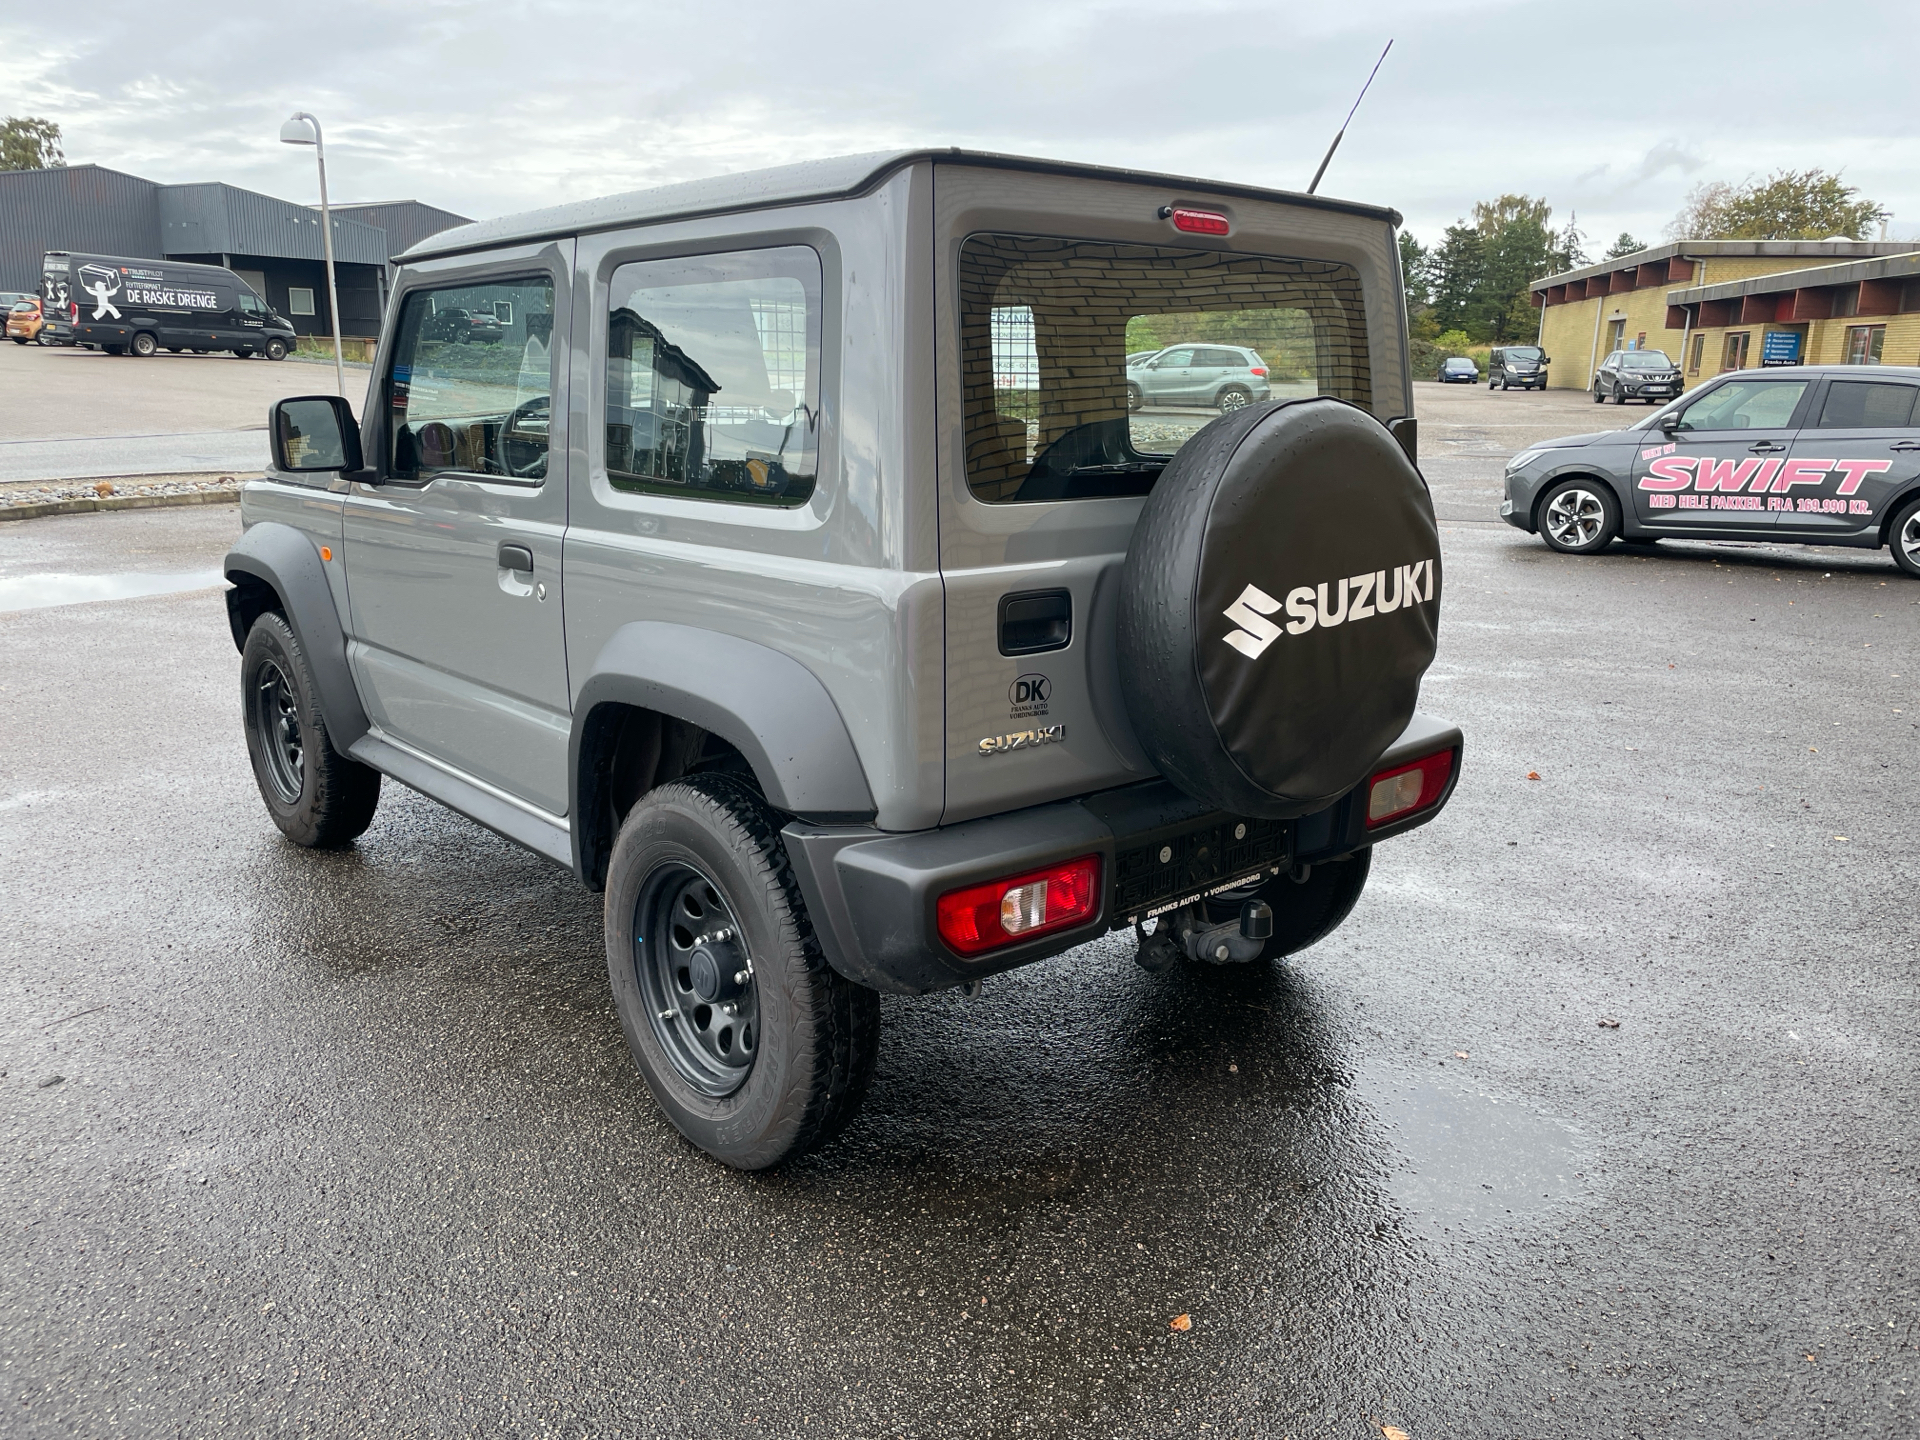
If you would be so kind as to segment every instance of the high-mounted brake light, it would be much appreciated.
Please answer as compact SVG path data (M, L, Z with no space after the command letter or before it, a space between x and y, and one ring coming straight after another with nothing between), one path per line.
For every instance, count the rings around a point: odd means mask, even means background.
M1436 804L1444 792L1452 770L1453 750L1447 749L1403 766L1377 773L1371 781L1366 825L1372 828Z
M1169 206L1161 210L1162 218L1170 219L1175 229L1190 233L1226 236L1230 232L1231 226L1227 216L1221 213L1185 207Z
M1091 854L1066 863L954 891L940 897L936 906L937 929L944 942L961 955L973 956L1083 923L1099 910L1100 857Z

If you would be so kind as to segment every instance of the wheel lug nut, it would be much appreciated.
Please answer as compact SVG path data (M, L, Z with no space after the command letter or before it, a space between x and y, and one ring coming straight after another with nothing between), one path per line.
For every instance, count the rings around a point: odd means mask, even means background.
M751 978L751 970L743 969L735 972L733 979L736 985L745 985Z

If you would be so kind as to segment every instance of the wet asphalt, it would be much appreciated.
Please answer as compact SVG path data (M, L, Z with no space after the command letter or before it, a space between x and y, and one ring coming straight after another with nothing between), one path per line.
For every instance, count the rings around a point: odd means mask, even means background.
M1422 391L1423 445L1445 531L1443 641L1423 705L1466 726L1465 775L1443 818L1377 855L1370 889L1342 931L1285 963L1148 978L1118 938L990 982L981 998L887 999L880 1072L868 1105L840 1143L775 1175L737 1176L689 1149L651 1107L611 1012L596 899L564 873L391 784L373 829L348 853L299 852L268 824L243 755L234 652L216 590L107 599L0 613L0 1218L0 1430L8 1435L1305 1436L1873 1436L1911 1433L1920 1383L1914 773L1920 754L1920 590L1879 553L1684 544L1571 560L1486 517L1504 456L1531 438L1596 425L1579 398ZM0 527L0 586L46 593L34 576L204 572L238 525L231 507L45 519Z

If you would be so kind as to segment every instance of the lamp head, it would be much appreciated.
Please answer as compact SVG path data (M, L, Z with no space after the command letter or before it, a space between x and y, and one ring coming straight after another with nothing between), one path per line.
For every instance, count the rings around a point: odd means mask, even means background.
M282 126L279 138L283 143L309 145L316 144L315 130L309 117L301 111L288 119Z

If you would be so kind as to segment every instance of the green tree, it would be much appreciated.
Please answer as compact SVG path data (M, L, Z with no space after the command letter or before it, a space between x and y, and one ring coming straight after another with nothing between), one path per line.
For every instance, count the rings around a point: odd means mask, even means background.
M1837 238L1859 239L1891 213L1869 199L1857 199L1858 188L1845 185L1839 176L1816 167L1803 171L1784 170L1737 187L1725 181L1696 186L1668 229L1669 238L1783 240Z
M1638 252L1649 247L1628 232L1622 231L1606 252L1603 258L1607 260L1618 259Z
M1461 222L1446 229L1441 244L1431 253L1432 301L1436 321L1444 331L1455 328L1470 332L1478 317L1480 295L1485 285L1486 242L1478 230Z
M1505 194L1493 201L1476 203L1473 208L1475 226L1483 236L1493 239L1517 222L1530 222L1544 229L1552 213L1550 205L1545 200L1523 195Z
M59 124L41 118L8 116L0 125L0 171L30 170L61 167L65 164Z
M1401 264L1409 312L1431 304L1430 284L1431 254L1409 231L1401 230L1398 235Z

